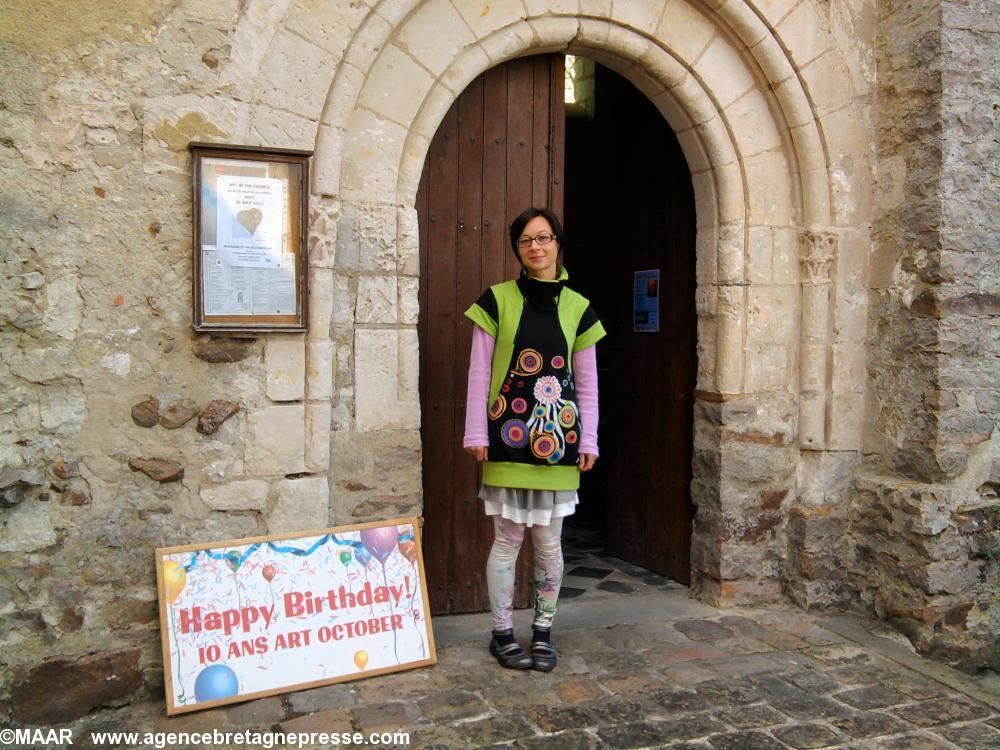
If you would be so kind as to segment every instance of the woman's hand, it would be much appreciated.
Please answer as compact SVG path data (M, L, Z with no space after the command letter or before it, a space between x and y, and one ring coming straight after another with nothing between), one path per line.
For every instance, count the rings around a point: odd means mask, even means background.
M487 456L488 448L487 446L468 446L464 448L466 452L475 457L478 462L482 462L486 460Z
M598 457L596 454L586 453L580 453L579 467L581 472L590 471L594 466Z

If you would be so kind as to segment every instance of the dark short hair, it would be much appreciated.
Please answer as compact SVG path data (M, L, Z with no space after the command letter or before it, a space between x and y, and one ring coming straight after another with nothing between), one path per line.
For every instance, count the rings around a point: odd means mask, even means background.
M563 228L559 219L554 212L547 208L530 207L524 211L514 219L510 226L511 249L520 263L520 256L517 243L527 223L540 216L546 219L550 226L555 237L559 243L559 263L561 267L562 252L565 246Z

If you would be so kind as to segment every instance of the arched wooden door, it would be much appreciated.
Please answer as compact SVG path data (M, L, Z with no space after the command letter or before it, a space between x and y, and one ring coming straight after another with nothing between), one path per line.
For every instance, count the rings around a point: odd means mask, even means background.
M519 267L509 247L508 224L527 206L549 206L561 214L563 201L564 109L564 60L560 54L517 59L487 71L470 84L453 105L435 135L426 160L417 197L420 238L420 313L419 322L424 504L423 550L432 614L481 611L489 608L484 567L492 540L492 526L477 497L480 478L476 462L463 449L466 389L472 325L462 314L487 286L516 276ZM527 554L521 554L515 606L528 606L531 594Z

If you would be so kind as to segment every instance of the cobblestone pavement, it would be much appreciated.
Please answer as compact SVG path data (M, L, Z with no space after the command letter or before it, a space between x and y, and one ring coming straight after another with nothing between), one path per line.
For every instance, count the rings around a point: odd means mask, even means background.
M561 658L553 673L505 671L487 653L488 616L483 614L435 618L438 663L433 667L385 675L168 719L163 716L162 703L150 703L95 717L88 728L189 731L281 728L292 732L409 731L411 748L696 748L724 750L786 748L852 748L932 750L948 748L1000 748L1000 695L980 681L919 657L895 640L870 635L871 624L851 617L814 617L793 608L717 610L694 601L683 586L666 584L641 587L626 596L609 591L589 599L569 600L560 606L553 633ZM528 636L530 612L515 613L516 633Z

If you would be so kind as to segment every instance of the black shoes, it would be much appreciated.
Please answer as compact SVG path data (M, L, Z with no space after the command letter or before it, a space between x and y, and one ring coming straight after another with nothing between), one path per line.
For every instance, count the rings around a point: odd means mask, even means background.
M512 636L512 628L504 631L496 631L489 645L489 651L503 667L511 669L527 669L533 667L533 657L524 651L522 647L515 641L502 644L497 640L496 636Z
M549 637L549 630L534 629L535 635L530 648L530 653L532 660L532 665L535 670L546 672L551 671L556 666L557 660L557 653L555 648L551 643ZM544 638L538 638L540 633L544 634Z
M537 635L539 631L535 631L536 635L531 644L530 653L526 653L516 641L512 641L512 628L502 631L495 631L489 645L489 651L503 667L511 669L525 669L532 668L538 671L548 672L553 670L557 662L557 653L555 648L548 639L538 639ZM498 640L497 636L503 637L503 644Z

